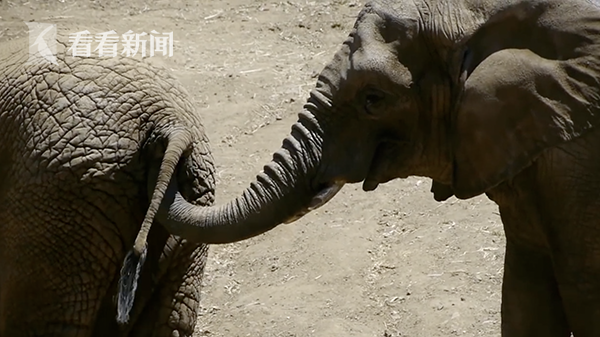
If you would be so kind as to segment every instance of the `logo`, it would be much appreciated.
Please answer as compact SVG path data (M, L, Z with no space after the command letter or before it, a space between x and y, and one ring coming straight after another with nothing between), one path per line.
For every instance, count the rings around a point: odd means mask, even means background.
M29 58L30 62L33 58L40 59L40 58L50 63L57 65L56 52L56 25L52 24L32 22L26 22L29 28Z

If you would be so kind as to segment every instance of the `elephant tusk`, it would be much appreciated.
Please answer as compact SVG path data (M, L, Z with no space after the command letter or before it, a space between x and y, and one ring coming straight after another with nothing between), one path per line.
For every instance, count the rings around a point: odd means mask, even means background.
M341 190L345 183L344 181L337 181L332 184L319 191L312 199L308 207L300 211L284 221L283 224L288 224L293 222L299 219L311 211L316 209L320 207L326 203L330 200Z
M308 211L312 211L320 207L326 203L330 200L341 190L345 183L344 181L337 181L332 184L318 192L317 194L311 201L308 208Z
M304 210L300 212L287 219L282 223L286 224L289 224L299 219L309 212L310 211Z

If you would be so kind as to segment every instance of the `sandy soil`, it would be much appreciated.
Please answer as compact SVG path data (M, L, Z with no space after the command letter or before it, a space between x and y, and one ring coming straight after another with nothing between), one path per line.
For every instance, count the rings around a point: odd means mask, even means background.
M439 204L432 199L429 179L413 177L381 185L375 192L364 193L358 185L347 186L330 203L293 224L279 227L259 237L235 244L213 246L202 291L203 298L196 336L326 337L333 336L397 337L402 336L499 336L500 291L504 248L504 237L496 206L483 196L462 202L454 198ZM363 2L350 0L318 1L295 0L159 1L134 0L130 1L18 1L0 0L0 41L26 33L25 20L85 27L94 32L113 29L120 35L131 29L135 32L174 32L174 54L172 58L157 56L151 61L170 69L188 89L204 119L218 169L217 203L221 203L241 192L268 161L288 132L324 64L330 59L348 33Z

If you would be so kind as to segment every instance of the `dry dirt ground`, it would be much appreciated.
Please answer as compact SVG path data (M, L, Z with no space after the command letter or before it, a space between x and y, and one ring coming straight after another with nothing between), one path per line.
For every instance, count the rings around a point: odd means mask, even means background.
M499 336L500 302L504 237L496 206L483 196L462 202L454 198L439 204L432 199L429 179L413 177L381 185L375 192L364 193L358 185L346 186L330 203L292 224L281 226L261 236L239 243L212 247L203 288L202 309L199 316L196 336L324 337L473 336ZM77 24L95 33L112 29L121 35L130 29L137 33L154 31L175 33L173 57L156 56L150 60L171 70L190 92L207 128L218 170L217 203L222 203L240 193L271 158L271 153L279 147L316 80L315 76L330 59L348 33L363 2L351 0L307 0L149 1L82 1L66 0L44 1L0 0L0 41L26 32L24 21L55 23L60 26Z

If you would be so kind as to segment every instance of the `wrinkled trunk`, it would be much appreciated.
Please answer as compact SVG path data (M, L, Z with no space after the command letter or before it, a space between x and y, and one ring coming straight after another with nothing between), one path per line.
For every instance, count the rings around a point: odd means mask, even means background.
M284 139L282 148L273 154L273 159L241 195L225 204L211 207L196 206L186 201L178 192L176 178L172 178L156 218L170 233L192 241L214 244L235 242L261 234L282 223L289 223L327 202L341 189L343 183L335 183L316 187L314 177L321 161L323 130L312 112L322 108L327 99L317 92L313 92L311 99L303 112L299 114L299 120L292 127L291 135Z
M331 199L342 187L346 181L319 180L318 171L322 165L324 136L323 121L332 109L332 99L340 87L341 83L347 76L346 70L350 67L348 56L355 38L351 34L329 64L322 71L306 105L298 120L292 127L291 135L284 140L282 148L274 154L273 159L242 194L224 205L208 207L196 206L186 201L177 191L177 182L172 178L157 214L157 219L170 233L192 241L214 244L235 242L261 234L282 223L292 222L308 212L321 206Z
M331 109L333 93L338 89L342 75L338 69L347 62L351 37L335 56L333 62L326 66L318 80L317 85L298 120L292 127L291 135L284 139L282 148L273 154L273 159L242 194L224 205L207 207L193 205L182 197L178 190L177 176L174 172L183 152L192 143L185 131L170 130L169 140L156 179L152 181L154 167L149 168L149 190L150 205L132 248L125 257L119 281L118 310L117 321L122 324L128 321L133 304L138 279L147 254L147 237L152 223L156 220L172 234L194 242L212 244L231 243L259 235L283 223L289 223L330 200L342 187L345 181L327 180L319 176L323 158L324 131L317 116L324 118Z

